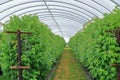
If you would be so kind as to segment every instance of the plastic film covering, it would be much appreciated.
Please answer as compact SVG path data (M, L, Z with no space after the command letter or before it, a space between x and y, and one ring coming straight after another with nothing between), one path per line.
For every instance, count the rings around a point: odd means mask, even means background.
M72 36L83 28L84 24L90 21L95 17L102 18L104 13L110 13L115 7L116 6L120 6L120 1L118 0L0 0L0 30L2 30L2 24L6 23L9 19L9 17L13 15L17 15L21 17L22 16L26 14L34 14L39 16L40 21L41 21L48 25L52 31L52 32L61 36L64 37L64 38L67 42L71 36L72 38Z

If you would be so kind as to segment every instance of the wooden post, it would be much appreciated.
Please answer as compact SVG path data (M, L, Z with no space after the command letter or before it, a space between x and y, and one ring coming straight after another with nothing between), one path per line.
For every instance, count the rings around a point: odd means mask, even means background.
M120 80L120 66L117 66L117 80Z
M18 66L21 66L22 65L21 58L22 53L21 52L21 34L19 29L17 32L17 43L18 55ZM23 80L22 73L22 69L18 69L19 74L18 77L19 75L19 80Z
M116 38L116 41L120 47L120 27L119 27L115 30L107 30L104 32L109 32L114 34ZM117 80L120 80L120 65L118 64L111 64L111 66L116 67L117 71Z
M18 56L18 66L11 66L11 69L18 69L18 74L19 80L23 80L22 73L22 69L29 69L31 67L27 66L22 66L21 58L22 54L21 51L22 53L21 48L21 34L32 34L29 32L22 32L19 30L16 31L18 32L6 31L6 33L10 33L17 34L17 42Z
M118 64L112 64L109 66L116 67L117 71L117 80L120 80L120 65Z

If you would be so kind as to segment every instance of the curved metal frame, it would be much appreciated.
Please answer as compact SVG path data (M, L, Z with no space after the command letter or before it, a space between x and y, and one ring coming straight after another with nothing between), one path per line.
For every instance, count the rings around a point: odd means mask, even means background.
M97 15L81 7L70 3L58 1L46 1L49 2L56 2L69 5L79 8L89 13L90 13L95 16L98 17Z
M69 5L79 8L97 17L99 17L97 15L85 9L80 7L81 6L74 5L70 3L58 1L46 1L49 2L56 2ZM30 1L32 2L27 2L18 4L10 7L6 9L1 11L0 13L10 9L17 6L30 3L37 2L42 2L40 1ZM44 4L44 6L45 6L45 5Z
M111 12L111 10L110 10L106 7L94 0L90 0L97 4L101 6L107 10L107 11Z
M87 18L78 14L68 10L57 9L55 8L50 8L50 10L62 11L69 12L67 13L78 15L79 18L79 16L85 18L87 20L91 20ZM30 12L40 10L44 10L46 8L41 8L43 9L39 9L27 11L28 12Z
M68 7L69 6L65 6L61 5L63 6L59 5L54 5L56 4L52 5L48 4L48 6L55 6L63 8L67 8L73 10L74 10L83 14L91 18L93 17L91 16L90 16L87 14L81 11L74 8ZM34 6L23 8L26 9L33 7L42 6L44 5L37 5L35 6Z
M82 22L75 19L70 16L63 15L57 14L55 15L54 13L54 17L58 17L68 19L76 22L80 24L84 24L85 23L80 23ZM43 18L50 17L52 16L45 14L47 15L42 16L44 15L38 15L39 17L45 19ZM43 17L40 17L41 16Z
M54 17L58 17L63 18L70 20L68 16L68 19L65 15L65 17L62 15L54 15ZM52 17L47 15L45 16L44 16L40 15L44 18L43 19L47 17ZM78 23L83 25L85 23L82 23L78 22ZM80 27L78 26L74 26L78 28ZM41 20L41 17L40 18Z
M119 4L113 0L109 0L115 4L120 7L120 4Z
M24 9L22 9L15 11L10 14L9 14L6 16L4 18L14 13L18 11L26 9L25 7ZM35 7L37 6L33 6L31 7ZM3 18L1 19L0 20L4 19ZM30 6L29 8L31 8ZM50 5L49 4L49 6L50 6ZM52 6L52 5L51 4L51 6ZM28 8L28 7L27 6L27 8ZM91 18L92 18L92 17L91 16Z
M58 11L52 11L52 13L59 13L68 15L72 16L77 19L83 20L83 21L87 22L87 19L86 21L83 17L83 19L79 17L69 13ZM38 14L39 13L43 14L49 11L40 12L42 11L39 12L35 12L32 14ZM21 15L29 13L28 12L20 14ZM30 11L31 14L33 11ZM49 13L48 12L48 14L49 14ZM88 21L89 21L89 20L88 19Z
M78 20L73 18L73 17L67 15L63 15L57 14L53 16L63 18L70 20L71 20L83 25L85 23L80 23L82 22ZM44 15L39 14L41 15L38 14L39 17L45 19L47 17L51 17L50 14L46 15L48 14ZM8 21L9 20L5 21L8 22ZM20 14L19 16L21 16ZM41 16L43 17L40 17Z
M61 10L59 11L64 11L71 14L75 14L75 17L77 14L79 18L79 16L84 18L85 19L89 21L90 19L87 18L78 14L71 11L59 9L53 8L49 10L59 10L57 11ZM28 13L29 12L41 10L45 10L47 8L43 8L41 9L37 9L24 12L24 13ZM15 12L11 13L7 15L0 19L1 20L7 17L8 16L13 14Z
M92 8L97 11L103 15L104 13L97 9L92 6L89 5L83 2L78 0L73 0L75 1L83 4L91 8Z
M66 8L73 10L74 10L83 14L91 18L93 17L81 11L74 8L69 7L65 6L57 5L53 4L55 5L49 5L48 3L48 6L54 6Z
M6 1L2 3L0 3L0 5L7 3L12 1Z
M72 20L78 23L83 25L84 23L77 20L77 21L74 20L74 18L69 18L69 16L57 14L56 14L53 16L63 18L67 19ZM43 17L39 17L41 18L52 17L47 15L45 16L43 16L41 15ZM39 16L40 16L40 15L39 15Z
M92 13L91 12L80 7L69 3L57 1L46 1L49 2L56 2L65 4L75 6L73 7L77 7L84 10L85 11L92 14L93 15L97 17L97 15ZM12 6L6 9L1 11L2 12L3 12L11 8L16 7L16 6L25 4L35 2L42 2L40 1L32 1L30 2L23 3L16 5ZM114 4L115 2L111 0ZM117 2L116 4L118 5ZM106 9L105 6L104 8Z
M84 20L82 21L88 22L86 20L79 18L78 17L68 13L57 11L52 12L55 13L60 13L64 14L69 15L79 20ZM47 11L42 12L36 12L31 14L36 14L41 13L42 14L46 14L46 13L47 12L49 11ZM27 13L28 12L20 14L18 16L22 15ZM50 13L47 13L47 15L48 14Z
M60 30L63 36L63 33L59 25L58 24L58 23L54 17L51 11L47 5L45 0L43 0L44 3L46 7L52 18L59 30Z
M81 21L79 21L79 20L73 17L68 15L65 15L65 14L54 14L54 16L56 16L56 17L59 16L59 17L64 17L70 20L74 19L73 21L83 24L87 22L81 23ZM50 14L44 14L44 15L41 15L41 14L40 15L38 14L38 16L41 16L41 19L43 17L44 18L44 16L51 17ZM56 15L57 15L57 16ZM75 21L76 20L76 21ZM83 21L82 22L83 22Z
M59 9L53 9L55 8L51 9L52 10L60 10L74 14L75 14L84 18L84 19L91 20L87 18L78 14L71 11ZM19 10L15 11L7 15L0 19L1 20L10 15L18 11ZM42 8L43 9L30 10L32 11L43 10L46 8ZM30 12L31 11L26 11L26 12ZM22 8L22 10L23 10L23 9Z
M96 11L92 12L85 8L84 8L81 6L76 5L68 2L64 2L55 0L51 1L53 0L48 0L44 2L49 3L50 3L50 2L63 4L64 5L60 5L52 4L54 5L47 4L48 8L50 6L55 6L63 8L61 7L65 8L63 7L67 8L66 10L64 9L54 8L56 9L52 8L49 8L50 11L51 9L51 11L53 15L53 17L58 17L63 18L77 22L80 24L84 24L86 22L90 20L88 19L93 17L91 16L99 17L93 12L96 12L96 13L99 12L101 14L103 14L103 12L96 8L91 5L85 3L79 0L73 0L79 2L85 5L86 6L90 7L90 8L95 10ZM41 0L37 1L32 0L27 2L22 2L6 8L0 11L0 13L1 13L12 8L23 5L35 2L37 3L38 2L43 2L42 0L40 1ZM44 5L32 5L24 8L18 9L20 10L15 10L11 13L9 15L9 13L2 18L0 19L2 20L8 16L13 14L22 10L24 10L28 8L43 6L46 6ZM35 13L39 15L38 16L42 19L42 18L45 19L45 17L51 17L49 13L49 11L42 11L44 12L39 13L39 11ZM90 1L92 1L98 5L99 5L108 11L110 12L112 11L103 5L93 0ZM46 9L47 10L47 8L41 8L43 9L39 9L31 10L27 11L21 14L19 14L19 16L29 12L31 12L31 13L35 11L40 10ZM64 35L62 36L66 35L67 33L68 36L72 36L70 35L68 35L69 33L70 34L70 32L66 32L62 31L62 32ZM119 4L115 1L111 0L111 2L115 3L116 5L120 6L120 4ZM6 1L0 4L1 5L12 1ZM48 14L45 14L45 12L48 12ZM82 13L81 15L78 13ZM74 12L75 10L77 12ZM58 14L61 13L63 14ZM83 23L80 22L82 21ZM61 31L57 31L60 32L61 32ZM71 8L71 12L70 10ZM73 9L74 11L72 11ZM72 8L73 7L75 8ZM79 10L80 9L82 10ZM87 14L88 13L90 14ZM88 17L90 18L87 18Z
M70 15L68 16L73 18L71 19L76 19L77 22L82 21L80 20L84 21L85 24L87 21L74 16L66 13L64 13L66 15L63 17ZM45 12L40 12L44 15L40 15L43 16L46 14L49 15L51 14ZM63 12L53 12L55 13L59 13L57 14L62 13L63 14ZM26 14L25 13L21 14L17 15L19 16ZM37 13L31 13L34 14L39 14L39 12L35 12ZM1 20L2 20L2 19L1 18Z

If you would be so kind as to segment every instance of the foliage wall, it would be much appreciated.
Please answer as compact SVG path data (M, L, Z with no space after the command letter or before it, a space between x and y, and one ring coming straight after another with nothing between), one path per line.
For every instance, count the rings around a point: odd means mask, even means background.
M33 33L31 35L26 34L22 34L21 36L22 50L22 65L25 66L30 66L30 69L28 70L23 70L23 76L24 80L44 80L49 71L50 71L57 60L61 55L63 51L65 44L65 42L63 38L59 36L52 33L48 26L41 22L40 22L38 17L33 15L24 15L23 17L13 16L10 18L9 22L4 25L4 31L0 34L2 34L2 38L0 46L1 51L0 58L0 62L1 68L3 72L3 76L4 74L7 78L8 76L8 80L17 80L18 74L18 72L19 71L10 69L10 66L16 66L18 65L17 58L18 53L17 52L17 41L16 34L8 34L4 32L6 31L15 31L19 30L23 32L29 32Z
M116 63L120 64L120 45L118 45L114 32L106 32L106 30L118 30L116 29L120 28L120 10L117 8L109 14L104 14L104 18L101 19L95 18L92 22L88 23L82 31L77 33L74 37L71 38L69 43L71 47L74 54L79 61L84 65L95 80L116 80L116 78L117 72L115 67L110 66L111 64L115 64Z

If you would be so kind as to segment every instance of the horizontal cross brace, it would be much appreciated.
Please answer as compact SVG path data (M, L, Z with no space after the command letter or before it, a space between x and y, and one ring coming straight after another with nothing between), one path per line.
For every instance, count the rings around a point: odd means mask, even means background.
M9 68L14 69L30 69L30 66L12 66Z

